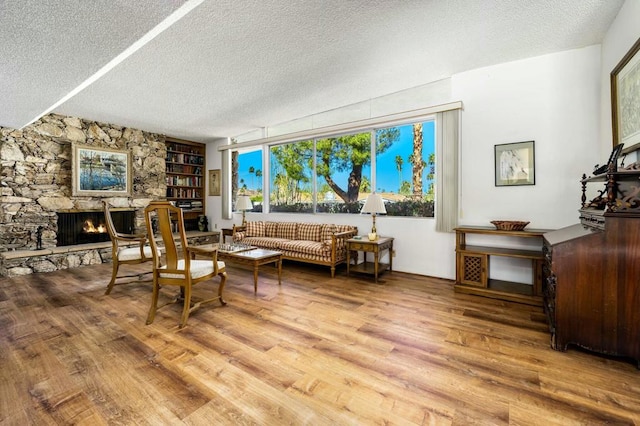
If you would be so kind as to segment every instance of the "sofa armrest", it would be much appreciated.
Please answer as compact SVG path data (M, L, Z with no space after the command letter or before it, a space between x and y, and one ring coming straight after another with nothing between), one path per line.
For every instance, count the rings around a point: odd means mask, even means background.
M232 241L237 242L235 241L240 241L245 237L246 227L247 226L237 225L239 226L235 225L233 226L232 235Z
M343 244L347 239L351 238L356 235L357 235L357 227L352 230L338 233L334 233L332 236L332 240Z
M346 240L351 238L357 234L357 228L354 228L353 230L336 233L333 234L331 240L331 253L332 261L335 262L337 257L338 250L346 248Z

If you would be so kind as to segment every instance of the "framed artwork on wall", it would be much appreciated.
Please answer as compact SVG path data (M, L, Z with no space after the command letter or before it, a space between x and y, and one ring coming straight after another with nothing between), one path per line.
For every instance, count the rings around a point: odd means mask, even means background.
M93 196L97 197L130 196L132 192L132 184L131 155L128 151L94 147L74 143L72 157L72 196Z
M628 147L640 143L640 40L639 38L614 69L611 73L612 128L613 130L613 146L623 143Z
M495 145L494 149L495 161L495 186L535 185L535 162L534 141L521 142Z
M213 170L209 170L209 196L221 196L221 180L220 169L215 169Z

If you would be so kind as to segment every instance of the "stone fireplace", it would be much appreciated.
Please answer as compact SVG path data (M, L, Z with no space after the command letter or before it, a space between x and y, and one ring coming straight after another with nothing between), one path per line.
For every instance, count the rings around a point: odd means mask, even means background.
M103 211L89 210L91 211L68 211L58 212L58 217L57 246L63 246L101 242L110 240ZM117 232L126 233L130 234L134 233L135 225L135 210L111 210L111 217Z
M166 149L164 136L126 127L53 114L49 114L21 129L0 127L0 275L12 275L47 271L111 260L104 253L95 251L92 244L87 243L104 239L105 253L110 252L107 234L97 235L75 231L75 242L65 241L61 247L58 237L61 216L67 213L84 211L103 212L103 201L108 201L113 210L134 211L133 225L129 222L123 226L122 231L141 233L145 231L143 211L149 202L166 197L165 166ZM130 195L104 198L89 196L74 196L72 192L73 160L73 144L126 151L131 153L132 190ZM29 263L9 262L4 255L18 256L31 251L41 256L47 254L46 259ZM74 247L87 252L80 255L70 255ZM96 228L100 226L98 218L92 222Z

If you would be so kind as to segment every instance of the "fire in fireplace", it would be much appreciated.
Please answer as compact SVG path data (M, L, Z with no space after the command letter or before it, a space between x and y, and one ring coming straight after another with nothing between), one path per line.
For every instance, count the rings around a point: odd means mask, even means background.
M107 229L105 223L101 223L96 227L94 224L92 219L86 219L83 225L83 232L92 234L97 233L102 234L107 233Z
M62 246L100 242L109 241L110 239L107 230L103 211L75 211L71 212L58 212L58 221L57 246ZM123 233L133 233L135 218L135 210L112 210L111 214L116 230Z

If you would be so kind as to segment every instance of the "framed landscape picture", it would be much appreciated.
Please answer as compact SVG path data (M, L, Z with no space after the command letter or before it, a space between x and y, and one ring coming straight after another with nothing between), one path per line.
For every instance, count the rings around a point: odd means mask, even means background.
M495 186L534 185L535 185L535 164L534 141L521 142L495 145Z
M611 73L612 129L613 127L613 146L622 143L627 147L640 143L640 38L636 42L618 64Z
M93 196L97 197L130 196L132 191L131 157L129 152L105 148L98 148L74 143L72 161L72 195L77 196Z

